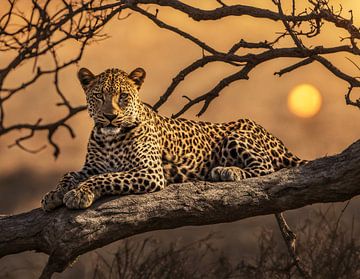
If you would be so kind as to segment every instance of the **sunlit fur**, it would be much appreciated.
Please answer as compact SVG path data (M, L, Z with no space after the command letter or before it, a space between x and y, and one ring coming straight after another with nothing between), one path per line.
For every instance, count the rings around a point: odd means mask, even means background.
M227 123L217 123L199 122L183 119L172 119L159 115L140 101L138 91L145 78L145 70L138 68L128 74L122 70L110 69L96 76L86 69L80 69L78 76L86 95L89 113L95 124L90 136L85 163L81 171L66 173L58 184L57 188L45 195L42 201L42 208L47 211L63 204L70 208L87 208L97 199L103 195L147 193L163 189L168 183L175 183L193 180L234 181L268 174L283 168L297 166L305 162L289 152L282 142L252 120L242 119Z

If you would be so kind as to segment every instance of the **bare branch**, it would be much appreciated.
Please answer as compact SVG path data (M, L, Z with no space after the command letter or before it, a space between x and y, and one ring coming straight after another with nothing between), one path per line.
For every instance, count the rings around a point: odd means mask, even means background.
M220 81L215 87L208 92L190 101L177 113L171 116L174 118L178 117L184 113L190 108L194 105L204 100L204 104L201 109L197 115L198 116L200 116L205 112L212 101L219 96L219 92L224 88L233 82L242 79L248 79L248 74L255 66L255 64L247 63L241 70L236 73L229 76Z
M35 154L38 153L47 147L44 144L43 146L36 149L30 149L22 145L22 141L24 141L33 137L35 132L35 130L30 130L30 133L27 135L16 139L14 143L8 146L10 148L16 146L17 146L21 149L27 152ZM39 119L34 125L34 126L38 126L42 120L43 119Z
M138 0L132 1L88 0L81 2L62 0L55 12L48 9L53 0L40 1L32 1L32 12L26 15L19 7L17 1L8 1L0 20L0 50L17 53L10 62L0 67L0 136L18 129L29 129L29 134L34 135L37 131L48 130L48 141L55 149L54 155L59 153L57 144L52 141L53 136L61 125L69 131L71 136L76 135L65 121L84 109L73 108L67 98L66 93L61 91L60 78L62 70L80 61L88 43L95 40L99 41L108 38L107 34L102 33L103 27L114 17L123 20L129 16L121 17L121 12L130 9L148 18L159 27L173 32L201 49L202 57L181 69L153 107L156 111L173 95L177 87L188 76L201 67L205 67L210 63L215 61L229 64L242 69L227 77L221 77L215 87L208 92L197 95L173 116L179 116L195 104L203 103L198 115L202 115L214 99L221 94L221 90L236 80L247 79L248 74L254 67L271 60L288 57L301 58L300 62L276 72L279 76L285 73L296 70L316 60L324 65L326 69L334 73L339 78L348 82L350 88L359 87L357 78L343 72L327 58L319 55L346 52L354 56L360 55L357 41L360 37L360 30L353 24L352 12L349 19L342 16L342 6L337 12L325 1L310 0L308 9L298 12L296 8L296 1L292 0L291 13L285 14L279 0L273 0L277 7L275 11L244 5L228 5L221 1L217 1L221 6L209 11L179 1L159 0ZM286 30L270 41L250 42L240 39L226 52L217 49L193 35L167 23L166 17L160 19L162 7L169 7L197 21L214 20L230 16L246 16L282 22ZM42 75L52 75L54 83L54 91L61 100L60 104L68 109L69 115L52 123L37 125L22 123L8 127L4 124L6 115L4 104L16 94L20 94L29 86L37 82ZM322 26L328 23L333 24L339 29L347 32L346 40L340 38L339 42L348 43L337 46L320 45L313 47L305 47L300 39L305 36L310 39L320 34ZM24 63L32 63L34 71L30 78L14 88L5 88L4 83L11 72ZM78 41L79 53L68 61L63 61L57 54L62 45L72 40ZM39 58L48 55L54 62L55 68L45 69L39 66ZM279 48L279 40L290 35L296 46L291 48ZM358 106L358 101L350 98L351 89L345 96L347 104ZM148 12L149 5L155 5L155 14ZM16 27L10 23L15 19L20 23ZM243 54L239 53L241 48L250 52ZM306 32L303 25L310 26ZM267 50L258 54L260 49ZM18 142L30 139L26 137ZM14 144L19 147L24 145Z
M80 5L74 1L65 1L59 2L57 10L49 12L48 7L54 0L40 1L31 1L32 7L30 15L23 13L18 7L18 2L10 1L6 11L0 20L0 49L4 51L13 50L16 54L7 66L0 69L0 136L18 129L29 129L29 135L16 140L14 145L24 150L31 151L20 143L31 138L37 131L48 130L48 142L53 146L55 158L59 153L59 147L53 140L54 135L60 126L64 126L69 131L71 136L76 136L69 125L64 122L85 109L84 105L74 108L70 103L60 88L59 76L61 71L80 60L89 41L103 39L105 35L99 33L107 22L127 7L121 1L110 3L92 0L85 1ZM68 110L68 115L52 123L41 125L33 125L26 123L19 123L8 127L4 126L5 115L4 104L16 94L20 94L25 89L36 82L42 75L53 75L55 91L61 100L61 105L66 106ZM20 65L27 62L33 64L34 75L27 81L14 88L4 88L4 83L9 74ZM77 40L79 47L78 54L66 61L60 60L57 53L61 45L71 40ZM40 56L51 56L55 66L51 69L41 69L38 65ZM13 18L21 19L19 25L10 24Z
M280 70L280 71L274 73L274 75L278 75L279 77L286 73L290 72L299 68L306 65L311 64L314 60L314 58L310 57L299 62L285 68Z
M277 5L278 9L278 12L285 27L288 33L291 37L295 44L299 50L303 50L305 47L301 41L297 36L293 30L293 29L285 18L284 14L282 9L281 0L273 0L273 2Z
M60 150L58 145L52 139L55 133L61 126L65 126L69 131L69 125L66 124L67 121L75 115L82 111L86 110L86 106L78 106L70 109L67 115L57 121L53 123L39 125L39 121L35 124L17 124L1 129L0 130L0 136L14 130L20 130L24 129L32 131L41 131L45 130L48 131L48 139L49 143L53 146L54 150L53 154L56 159L59 154ZM75 136L75 135L71 128L70 136ZM21 141L29 139L29 137L24 138L26 139L21 140L21 138L17 140Z
M158 102L153 105L153 110L158 110L168 99L180 83L182 81L190 74L196 70L202 67L211 62L220 61L224 61L224 62L228 61L228 60L227 56L221 55L212 55L210 56L204 56L201 58L192 63L188 66L182 70L173 78L172 82L169 86L165 92L160 98Z
M203 10L186 4L179 1L163 0L137 0L135 1L131 1L135 4L155 4L160 6L164 6L173 8L187 15L196 21L211 20L217 20L225 17L232 16L250 16L256 18L264 18L276 21L281 20L282 17L276 12L267 9L257 8L252 6L240 5L236 5L224 6L211 10ZM315 13L302 16L285 16L286 20L291 21L304 21L316 18L317 16Z
M351 105L359 108L360 110L360 98L359 98L354 101L352 100L351 95L353 88L353 86L350 86L347 93L345 95L345 100L347 105Z
M204 50L205 50L212 54L221 54L213 48L209 46L205 43L196 38L190 34L185 32L158 19L157 15L158 14L154 15L142 9L137 6L132 6L131 9L145 16L151 20L158 26L161 28L167 29L175 33L176 33L182 37L189 40L200 47Z
M275 214L276 219L281 233L287 247L289 253L294 262L294 263L298 270L300 274L303 278L310 279L311 277L309 273L305 269L299 257L296 253L296 237L295 233L291 230L281 212L280 214Z

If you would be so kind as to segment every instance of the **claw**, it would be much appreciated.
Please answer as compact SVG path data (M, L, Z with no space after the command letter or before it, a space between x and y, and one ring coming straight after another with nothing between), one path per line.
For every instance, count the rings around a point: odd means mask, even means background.
M83 209L87 208L93 203L95 195L88 189L78 188L77 189L73 189L68 192L64 195L63 202L68 208L73 209Z
M57 190L53 190L45 194L45 195L41 201L41 205L42 209L46 212L48 212L62 205L63 203L62 198L63 200L63 196L61 192Z

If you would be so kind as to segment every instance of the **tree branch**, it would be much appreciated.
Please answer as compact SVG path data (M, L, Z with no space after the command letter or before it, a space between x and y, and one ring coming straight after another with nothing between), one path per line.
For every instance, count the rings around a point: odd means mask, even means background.
M282 170L263 177L248 179L238 182L227 182L221 183L201 182L169 185L165 190L151 194L139 195L132 195L115 198L102 199L90 208L84 211L78 210L72 211L65 208L61 208L51 213L45 213L38 209L22 214L11 216L0 216L0 257L29 250L43 252L49 255L49 260L43 272L42 278L50 278L54 272L61 272L79 255L124 238L149 231L174 228L191 225L202 225L234 221L254 216L277 213L315 203L335 202L344 201L360 194L360 140L353 144L342 153L334 156L318 159L302 167Z

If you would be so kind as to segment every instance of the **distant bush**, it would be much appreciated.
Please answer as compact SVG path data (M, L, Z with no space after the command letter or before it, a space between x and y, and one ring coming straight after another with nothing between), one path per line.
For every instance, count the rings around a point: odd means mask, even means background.
M159 240L152 238L147 238L138 242L134 240L123 240L110 262L98 253L93 279L114 278L128 279L169 278L173 279L182 278L245 278L264 279L302 278L298 272L284 245L274 238L274 234L271 230L263 229L259 237L257 256L250 260L241 260L236 263L230 262L229 258L212 245L214 234L186 245L181 245L176 241L166 245L160 244ZM295 229L297 236L297 252L309 272L312 278L340 279L345 278L360 278L360 246L354 226L354 219L350 226L341 221L342 211L337 217L334 211L323 211L319 210L313 212L299 225Z

